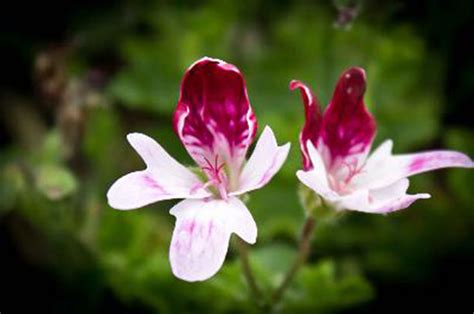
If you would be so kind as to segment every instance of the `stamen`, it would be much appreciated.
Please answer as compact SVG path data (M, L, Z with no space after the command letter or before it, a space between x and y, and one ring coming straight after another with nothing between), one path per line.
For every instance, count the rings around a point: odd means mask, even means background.
M206 171L208 176L211 179L203 185L206 187L212 185L216 188L222 199L226 200L228 199L227 190L227 179L225 175L221 171L225 165L224 162L219 165L218 155L215 155L214 164L212 164L204 155L203 157L207 165L201 168Z

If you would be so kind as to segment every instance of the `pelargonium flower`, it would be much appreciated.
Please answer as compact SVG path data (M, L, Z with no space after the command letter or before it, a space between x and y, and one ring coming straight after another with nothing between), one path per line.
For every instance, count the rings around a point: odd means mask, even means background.
M138 208L158 201L172 199L184 199L173 207L169 212L177 218L170 247L170 261L173 273L179 278L189 281L198 281L207 279L215 274L223 264L228 248L231 233L235 233L245 241L251 244L255 243L257 235L257 226L250 212L238 196L261 187L268 183L282 165L288 154L290 144L278 146L272 130L267 126L260 137L250 158L246 161L246 153L256 134L257 122L248 98L245 82L239 70L234 66L218 59L204 58L194 63L184 75L179 99L173 120L174 129L188 152L200 168L204 182L198 175L175 160L153 139L143 134L133 133L127 136L128 141L141 157L147 166L145 170L130 173L117 180L110 188L107 194L109 205L114 208L125 210Z
M373 213L387 213L406 208L418 199L430 198L429 194L423 193L411 195L406 193L410 182L407 177L420 173L441 168L452 167L473 168L473 162L469 157L459 152L440 150L412 154L392 155L392 140L386 140L368 157L376 131L376 122L364 105L363 98L366 88L366 76L363 69L355 67L347 70L340 77L335 89L332 100L322 116L319 105L311 90L301 82L295 80L290 83L290 90L300 89L305 108L305 123L300 135L300 143L303 161L303 170L297 171L297 176L301 182L313 190L337 209L345 209Z

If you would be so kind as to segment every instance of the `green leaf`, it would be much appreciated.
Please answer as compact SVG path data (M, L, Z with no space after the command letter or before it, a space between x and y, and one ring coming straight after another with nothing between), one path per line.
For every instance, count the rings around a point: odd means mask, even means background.
M76 191L77 187L77 182L74 176L68 169L60 165L48 164L37 167L35 176L36 186L41 193L45 196L51 200L56 201L64 198L70 195Z
M298 313L307 312L333 312L339 310L370 300L373 296L373 289L366 279L356 272L352 271L345 271L332 260L323 260L314 265L309 265L302 268L298 274L294 284L285 297L283 306L285 311Z
M26 185L26 179L22 170L18 165L14 164L9 164L0 169L0 215L12 208L15 204L21 192L25 191Z

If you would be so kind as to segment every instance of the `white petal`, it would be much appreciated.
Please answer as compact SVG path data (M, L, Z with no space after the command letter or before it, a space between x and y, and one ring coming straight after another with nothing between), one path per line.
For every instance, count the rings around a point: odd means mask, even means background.
M364 212L368 210L369 206L369 190L359 190L347 195L334 197L332 202L337 209L345 209L349 210L362 211Z
M385 158L390 157L392 153L393 143L393 141L389 139L390 140L386 140L375 149L367 160L365 166L369 168L373 168L377 166L379 162L383 162Z
M377 208L373 207L367 212L374 213L388 213L396 211L407 208L408 207L413 204L416 200L421 199L427 199L431 197L429 194L425 193L419 193L413 195L407 194L395 200L390 201L392 202L387 202L384 206L380 207Z
M391 142L386 141L376 150L368 160L361 173L357 175L352 179L352 183L355 188L364 188L369 189L380 188L391 184L403 178L420 173L442 168L455 167L472 168L474 165L471 159L467 156L461 153L453 151L435 151L412 154L396 155L391 155Z
M161 200L176 198L174 194L170 194L161 186L156 182L148 171L144 170L130 173L122 177L115 181L108 191L107 194L108 202L111 207L122 210L138 208Z
M257 230L254 220L243 203L235 197L228 200L183 200L171 209L170 213L176 217L176 223L170 247L170 261L173 273L179 278L188 281L202 281L211 277L222 267L228 248L231 233L235 232L247 242L254 243L256 239Z
M133 133L126 136L130 143L139 154L147 165L147 169L142 171L133 172L122 177L115 182L110 188L107 194L108 201L110 206L117 209L132 209L141 207L160 200L180 198L202 198L210 196L209 192L202 188L202 184L198 177L171 157L156 141L145 135L137 133Z
M290 142L280 147L278 145L273 132L270 127L266 126L256 145L256 146L250 158L246 164L240 176L238 188L236 191L230 193L230 195L238 195L260 188L269 182L272 177L276 174L283 164L287 157L290 147Z
M402 179L388 186L381 188L370 190L365 189L363 190L359 190L349 195L340 198L337 203L341 208L370 213L387 213L403 209L409 207L414 202L419 199L425 199L430 197L430 195L424 193L412 195L406 194L409 184L409 179Z
M231 231L237 234L243 240L250 244L255 244L257 237L257 226L250 212L245 205L241 200L235 197L230 197L227 204L225 210L225 219Z
M326 168L323 160L321 155L317 149L313 145L309 140L307 146L310 159L313 166L311 170L307 171L299 170L296 174L299 180L304 184L313 190L318 194L327 200L333 200L339 198L339 194L330 188L328 180Z

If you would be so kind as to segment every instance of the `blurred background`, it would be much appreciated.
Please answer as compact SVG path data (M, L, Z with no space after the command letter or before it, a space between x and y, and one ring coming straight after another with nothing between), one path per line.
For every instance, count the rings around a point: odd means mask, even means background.
M50 313L239 313L256 311L240 271L240 265L232 248L223 269L208 282L190 284L173 278L168 261L168 247L174 220L168 213L172 200L134 211L122 212L109 208L104 195L112 182L122 174L145 167L124 138L129 131L143 132L157 139L178 161L192 163L172 130L171 116L177 101L181 76L191 63L204 55L220 58L237 65L246 77L249 95L261 128L270 124L280 141L294 142L290 157L277 177L265 188L252 194L249 205L259 226L259 240L251 250L251 262L261 285L266 292L277 286L294 255L295 245L304 216L298 203L296 171L301 165L297 139L304 118L300 96L287 90L289 81L296 78L307 82L325 105L330 99L338 74L353 64L367 69L368 89L365 100L379 123L375 146L386 138L394 139L396 153L442 148L460 150L474 157L473 117L469 114L474 96L474 64L472 43L473 1L389 1L353 0L315 1L262 0L218 1L45 1L26 3L15 2L0 12L0 47L2 51L0 85L0 277L4 289L0 297L1 313L45 312ZM430 192L434 198L420 201L406 210L385 216L352 213L317 225L309 263L300 273L278 309L284 313L345 313L398 312L404 309L435 310L442 306L468 311L473 309L471 285L474 279L474 200L472 171L448 169L413 177L410 192Z

